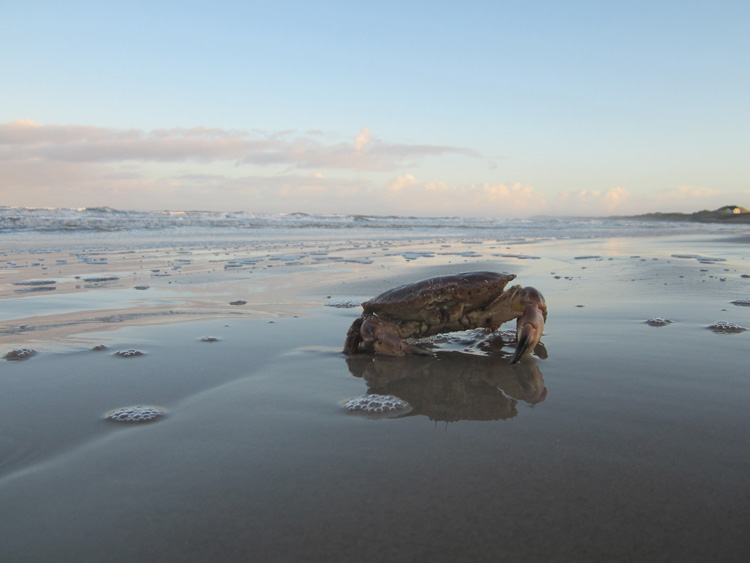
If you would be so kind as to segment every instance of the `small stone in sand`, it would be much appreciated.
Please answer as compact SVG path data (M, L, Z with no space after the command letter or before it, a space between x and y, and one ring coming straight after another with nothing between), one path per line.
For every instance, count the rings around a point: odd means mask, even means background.
M151 422L166 414L166 410L160 407L136 405L138 406L125 407L113 410L104 415L106 419L118 422L134 423Z
M135 286L134 289L139 290L147 290L151 287L147 285L137 285L139 286Z
M108 349L106 345L100 344L94 346L90 349L93 351L104 351Z
M660 327L668 325L673 323L673 321L669 319L661 317L653 317L644 322L650 326L656 327Z
M126 358L132 357L136 357L145 355L145 353L141 351L133 349L129 349L127 350L121 350L114 353L115 356Z
M21 361L26 360L36 355L36 351L28 348L17 348L11 350L2 356L6 361Z
M248 302L244 300L235 300L228 303L231 305L244 305Z
M750 307L750 299L737 299L739 300L732 301L732 305L733 304L737 306Z
M200 341L205 342L218 342L219 340L219 338L218 337L210 336L205 336L200 339Z
M715 333L720 334L727 334L738 333L743 332L747 330L746 328L734 323L724 321L720 321L713 324L707 327Z

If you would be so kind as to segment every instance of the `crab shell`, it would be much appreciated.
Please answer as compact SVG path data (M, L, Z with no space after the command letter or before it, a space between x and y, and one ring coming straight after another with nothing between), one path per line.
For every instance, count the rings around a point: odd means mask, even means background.
M478 271L437 277L397 287L363 303L363 317L377 316L382 319L402 323L418 322L424 329L416 332L432 332L440 327L467 328L460 325L461 319L470 312L483 309L500 296L508 283L517 277L512 274L503 274L492 272Z

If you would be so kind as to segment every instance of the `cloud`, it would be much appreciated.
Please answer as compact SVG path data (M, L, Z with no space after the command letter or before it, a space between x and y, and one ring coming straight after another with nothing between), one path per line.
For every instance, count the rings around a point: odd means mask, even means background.
M698 187L694 186L682 185L656 193L655 198L661 200L686 199L693 200L698 199L711 198L720 194L720 191L712 188Z
M582 216L612 214L627 205L631 198L627 189L620 187L613 187L606 190L581 190L573 194L563 189L558 195L552 212L563 215L578 215Z
M702 209L714 209L726 204L724 192L718 189L685 185L644 193L631 193L628 189L621 187L614 187L603 190L582 190L572 193L562 189L549 212L561 215L592 216L621 215L641 214L651 212L691 212Z
M349 198L351 209L358 210L368 204L363 195L380 174L397 172L409 165L427 158L451 154L475 157L472 151L450 146L397 144L380 140L366 127L362 127L352 142L314 129L303 133L292 130L267 132L201 127L146 130L112 128L83 125L45 125L29 119L0 124L0 196L5 205L55 206L66 207L106 205L128 209L161 208L181 209L186 207L212 209L289 207L300 209L307 205L312 212L332 212L340 200Z
M162 129L147 131L132 129L127 130L79 125L45 125L29 120L18 120L0 125L0 161L51 161L88 163L149 162L172 163L196 162L201 163L228 162L238 165L270 166L277 165L294 168L341 169L380 171L394 170L406 162L449 154L474 156L473 152L457 147L429 145L410 145L387 143L374 138L368 127L362 127L354 142L325 143L317 130L299 134L292 130L274 132L248 131L201 127Z
M391 181L386 188L388 192L396 193L400 192L409 186L416 185L417 181L413 175L408 173L398 177Z
M543 213L547 206L546 198L531 186L520 184L489 183L465 185L451 185L446 182L437 180L421 183L411 174L405 174L392 180L386 187L385 193L391 207L397 204L402 209L401 214L476 216L513 216Z
M361 150L369 143L371 136L371 132L368 128L363 126L359 134L355 137L354 146L355 150Z

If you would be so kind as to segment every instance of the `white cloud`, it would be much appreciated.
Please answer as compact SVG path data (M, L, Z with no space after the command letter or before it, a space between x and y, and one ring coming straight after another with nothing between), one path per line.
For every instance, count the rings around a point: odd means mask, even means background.
M614 214L623 209L630 200L630 195L627 189L620 187L613 187L606 190L581 190L573 194L563 189L558 195L552 212L561 215L581 215L581 216Z
M78 125L44 125L29 119L0 124L0 200L4 205L76 207L105 205L126 209L247 209L265 211L347 212L352 213L475 216L517 216L539 214L580 215L623 215L653 211L692 211L730 204L742 205L742 201L725 201L726 193L712 187L679 185L643 194L625 187L563 191L550 198L544 187L515 183L488 182L462 183L459 175L468 161L473 175L482 171L475 164L481 155L471 150L446 145L404 144L383 141L364 125L353 139L316 130L305 131L283 130L269 132L203 127L159 129L150 131ZM428 167L435 157L444 171L427 181L417 176L436 173ZM464 157L464 162L448 161L445 156Z
M271 206L289 206L291 198L295 208L331 212L348 198L353 212L368 205L362 192L383 173L400 171L406 165L426 158L448 154L475 156L471 151L451 146L394 144L378 140L367 127L363 127L353 142L316 131L301 133L289 130L269 132L200 127L161 129L150 131L77 125L44 125L29 119L0 124L0 195L4 204L71 207L101 205L124 208L191 208L222 209L243 207L263 210Z
M703 209L714 209L727 204L725 193L718 189L694 186L683 185L645 193L633 193L624 187L614 187L604 190L581 190L573 194L564 189L559 193L550 212L561 215L597 216L642 214L652 212L691 212Z
M405 188L409 186L417 184L415 177L411 174L407 173L394 179L387 187L387 191L395 193L401 192Z
M393 144L375 140L369 128L363 127L353 143L324 143L317 132L298 134L294 131L254 132L201 127L162 129L150 131L124 130L90 126L43 125L29 120L18 120L0 125L0 160L9 161L37 160L92 163L111 163L131 161L152 162L231 162L238 165L278 165L295 168L340 169L383 171L396 169L406 161L447 154L472 155L471 151L451 146Z
M363 126L359 134L355 137L354 146L355 150L361 150L369 143L371 136L371 132L368 128Z
M421 183L410 173L396 178L387 185L385 193L391 206L398 205L402 214L473 216L512 216L542 213L546 210L547 202L543 195L530 186L518 183L510 185L501 183L490 183L466 185L451 185L444 181L437 180Z
M677 187L665 190L656 194L655 199L664 200L683 199L687 198L692 200L699 199L711 198L720 194L720 191L712 188L699 187L695 186L682 185Z

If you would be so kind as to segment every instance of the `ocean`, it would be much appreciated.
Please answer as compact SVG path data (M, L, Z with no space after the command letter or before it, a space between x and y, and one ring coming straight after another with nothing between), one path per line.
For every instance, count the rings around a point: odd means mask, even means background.
M524 218L383 216L338 214L274 213L195 211L141 211L119 210L107 207L85 208L46 208L0 207L0 243L29 243L49 241L51 236L91 242L120 241L174 244L180 241L186 243L210 240L287 239L295 240L303 237L362 240L376 236L394 239L408 238L461 237L493 238L501 242L681 235L747 234L750 230L747 225L728 225L611 218L545 216Z

